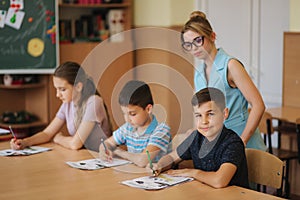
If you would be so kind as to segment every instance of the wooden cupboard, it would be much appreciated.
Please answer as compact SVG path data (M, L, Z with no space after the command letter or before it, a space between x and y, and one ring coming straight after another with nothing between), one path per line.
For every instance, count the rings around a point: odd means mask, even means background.
M42 128L49 123L49 98L48 94L49 88L49 75L38 75L38 82L34 83L15 85L4 85L3 82L0 85L0 97L1 95L0 112L1 114L5 112L15 112L26 111L36 116L39 120L28 123L0 123L0 127L7 128L11 125L17 136L21 138L29 135L37 130ZM3 80L3 75L1 75L0 79Z
M300 32L284 32L283 66L283 74L282 101L282 105L285 106L300 107ZM296 186L300 185L300 167L299 163L294 159L290 164L290 173L291 181L290 179L291 189L291 193L294 194L300 195L300 188ZM297 151L297 141L296 134L282 134L282 148L292 149ZM300 118L300 112L299 115Z
M123 85L119 83L125 83L125 81L133 78L133 73L134 57L132 52L133 46L132 36L130 30L132 26L132 0L123 0L122 3L82 4L59 4L59 19L69 19L73 20L82 15L89 14L96 12L107 12L112 9L122 10L124 14L123 17L124 29L125 33L121 36L123 39L116 41L109 39L99 42L94 42L87 40L78 42L60 43L60 63L67 61L74 61L81 64L89 75L93 78L96 85L108 108L113 129L116 129L119 125L123 123L123 119L115 94L117 95ZM60 103L55 97L55 91L53 87L50 92L51 104L53 104L50 112L50 116L53 117L59 107Z
M283 68L283 92L282 90L283 98L283 105L286 106L300 107L300 32L285 32L284 35L284 45ZM300 114L299 112L299 116L300 118Z

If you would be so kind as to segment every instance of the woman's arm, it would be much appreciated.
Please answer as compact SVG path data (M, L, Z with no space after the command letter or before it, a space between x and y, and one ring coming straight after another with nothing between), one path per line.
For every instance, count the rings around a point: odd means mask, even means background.
M228 81L231 87L235 87L239 89L245 98L251 106L251 111L248 118L246 126L242 134L241 135L242 141L246 144L251 137L255 131L260 121L262 116L265 109L265 105L263 101L262 97L260 93L254 84L252 80L245 69L241 64L241 63L234 59L231 59L228 65Z
M10 143L12 149L23 149L26 147L39 144L45 143L50 141L58 132L62 127L64 125L64 121L56 117L55 117L47 127L42 131L37 133L30 137L23 139L12 139Z

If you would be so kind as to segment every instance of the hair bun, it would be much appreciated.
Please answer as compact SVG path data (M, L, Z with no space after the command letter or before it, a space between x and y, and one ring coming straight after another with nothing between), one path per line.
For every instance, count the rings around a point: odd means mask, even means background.
M196 18L199 17L206 19L206 17L205 13L204 13L200 11L193 11L190 15L190 19Z

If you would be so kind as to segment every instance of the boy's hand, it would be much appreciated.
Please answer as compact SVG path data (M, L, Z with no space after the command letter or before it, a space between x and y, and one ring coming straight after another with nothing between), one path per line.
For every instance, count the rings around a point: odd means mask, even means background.
M24 149L26 146L25 142L23 141L25 140L19 139L14 138L12 139L11 139L10 143L11 149L18 150Z
M179 169L175 170L168 170L167 174L175 176L191 177L194 177L194 173L195 173L197 172L193 169Z
M112 162L113 158L113 152L107 148L107 150L104 146L103 143L101 143L99 149L99 158L102 160L109 161L107 162Z
M148 163L146 167L147 171L148 169L149 171L150 172L152 176L158 176L161 172L162 168L160 167L158 163L153 163L152 165L152 169L150 168L150 164Z

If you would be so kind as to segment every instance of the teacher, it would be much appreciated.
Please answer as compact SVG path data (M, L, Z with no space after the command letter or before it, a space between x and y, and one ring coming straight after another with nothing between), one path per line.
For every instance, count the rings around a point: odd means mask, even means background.
M229 55L221 48L217 49L215 43L216 35L211 26L204 13L200 11L195 11L190 14L190 18L183 27L181 34L181 40L183 49L188 52L201 61L199 65L195 66L194 84L196 92L207 87L214 87L223 91L226 98L226 107L229 108L229 116L225 122L226 127L235 131L240 136L247 148L252 148L266 150L266 147L258 129L257 128L263 114L265 107L262 97L241 62L235 58ZM251 113L248 112L248 102L251 106Z

